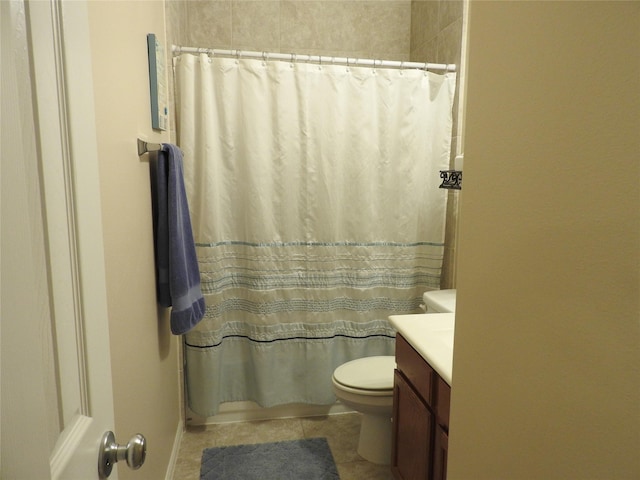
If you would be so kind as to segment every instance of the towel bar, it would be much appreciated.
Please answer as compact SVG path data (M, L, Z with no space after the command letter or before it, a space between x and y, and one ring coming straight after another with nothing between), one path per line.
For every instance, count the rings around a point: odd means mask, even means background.
M138 157L146 153L158 151L162 149L162 145L157 143L149 143L140 139L137 139L137 145Z

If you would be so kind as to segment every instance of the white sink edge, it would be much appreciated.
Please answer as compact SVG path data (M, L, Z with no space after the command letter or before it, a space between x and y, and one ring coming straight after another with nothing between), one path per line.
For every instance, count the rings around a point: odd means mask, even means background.
M455 319L455 313L423 313L425 314L401 315L393 315L389 317L390 323L448 384L452 384L452 372L454 337Z

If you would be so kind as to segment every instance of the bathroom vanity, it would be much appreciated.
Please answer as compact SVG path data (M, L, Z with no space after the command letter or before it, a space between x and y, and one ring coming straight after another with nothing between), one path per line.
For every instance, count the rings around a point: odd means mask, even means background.
M396 368L394 376L393 433L392 446L392 473L397 480L421 479L430 480L445 480L446 472L453 349L454 313L392 316L390 321L397 331L396 342Z

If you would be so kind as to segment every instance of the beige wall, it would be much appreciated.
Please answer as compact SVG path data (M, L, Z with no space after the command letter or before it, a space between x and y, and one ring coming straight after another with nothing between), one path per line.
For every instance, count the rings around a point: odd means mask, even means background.
M448 479L640 479L640 135L640 62L640 2L471 2L465 146L465 175L460 222L457 308Z
M96 117L100 167L104 238L113 379L116 437L123 444L136 432L144 433L148 441L147 461L140 471L134 472L124 465L119 468L120 479L163 479L165 475L180 416L177 347L177 338L171 335L165 312L158 312L155 294L149 159L136 156L136 137L141 136L155 142L168 141L168 135L155 132L151 129L146 38L147 33L155 33L164 44L164 2L148 1L92 1L89 5Z

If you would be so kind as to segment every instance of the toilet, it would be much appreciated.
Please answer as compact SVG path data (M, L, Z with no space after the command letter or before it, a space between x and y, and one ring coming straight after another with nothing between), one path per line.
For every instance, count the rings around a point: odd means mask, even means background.
M391 442L392 438L391 421L393 402L393 392L395 356L373 356L353 360L342 365L335 369L332 378L333 391L342 404L363 414L357 453L367 461L387 466L391 461ZM455 311L455 289L426 292L423 296L426 313L446 313Z
M450 313L455 312L456 306L456 289L446 289L442 290L437 290L425 292L423 295L423 301L424 303L421 307L428 313Z
M333 391L341 403L362 414L361 426L357 453L366 460L376 464L389 465L391 458L391 420L393 401L393 389L395 362L395 356L374 356L353 360L342 365L335 369L332 377Z

